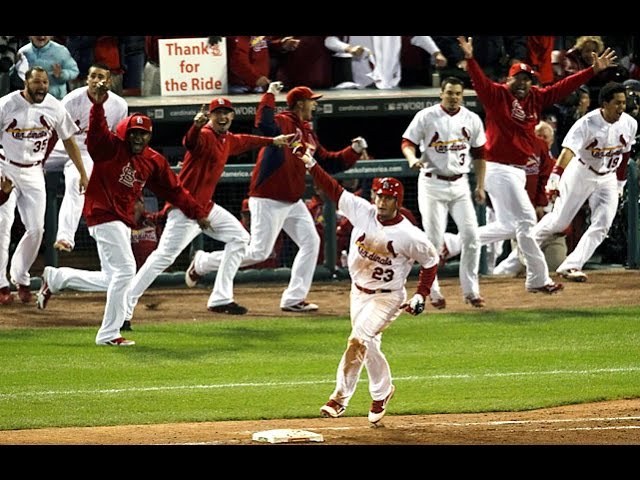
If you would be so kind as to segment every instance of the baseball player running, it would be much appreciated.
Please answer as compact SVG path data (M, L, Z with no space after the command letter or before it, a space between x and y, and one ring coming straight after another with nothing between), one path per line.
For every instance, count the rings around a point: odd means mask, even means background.
M562 284L553 282L549 275L548 268L543 254L532 234L532 229L537 222L535 210L528 197L525 189L526 175L524 167L533 153L537 138L535 134L535 126L539 121L543 109L557 102L588 81L596 74L612 65L616 57L612 49L607 49L599 56L593 53L593 65L544 88L532 85L535 72L528 64L516 63L511 66L506 84L498 84L488 78L473 57L472 38L457 37L467 63L467 69L478 97L486 113L485 122L487 141L485 148L487 162L485 187L495 211L496 219L505 228L513 231L526 263L526 274L525 287L529 292L553 294L563 289Z
M239 266L243 267L253 265L266 260L272 251L280 231L284 230L299 248L292 265L290 283L281 296L280 306L283 311L296 312L308 312L318 310L318 305L305 301L311 286L320 247L320 240L311 215L302 198L306 188L304 164L289 150L267 145L261 149L251 179L249 191L249 206L252 218L250 243L247 253ZM291 89L286 96L289 110L275 114L275 96L282 88L282 82L272 82L268 90L261 98L256 117L256 126L267 135L295 134L292 143L303 150L310 149L329 172L336 173L348 169L366 152L367 142L361 137L353 139L351 145L337 152L328 151L320 143L311 123L319 99L322 95L314 93L310 88L302 86ZM200 276L221 268L223 252L208 252L197 251L184 279L188 286L194 286ZM230 292L233 286L229 285L223 289Z
M34 66L26 72L24 90L13 92L0 98L0 141L5 151L0 157L2 165L2 174L12 181L15 191L0 208L0 273L0 292L9 304L12 300L6 275L11 231L15 215L16 205L25 228L25 232L16 248L11 261L10 272L11 283L17 285L18 297L24 304L32 301L29 270L37 256L43 238L46 202L45 180L42 166L57 138L61 138L65 149L80 174L79 190L83 191L89 182L74 135L79 130L71 117L58 100L48 93L49 81L47 73L42 67Z
M418 203L425 233L437 249L441 249L449 213L457 225L462 243L459 275L464 301L475 307L483 307L486 303L480 294L478 278L480 247L477 230L478 224L468 178L471 162L473 158L477 181L474 193L477 202L485 203L484 184L485 166L483 145L487 142L481 118L463 106L463 81L455 77L448 77L441 82L440 104L425 108L417 113L404 133L401 148L411 168L421 170L418 179ZM431 304L438 309L445 308L446 302L440 291L439 285L436 278L431 289ZM419 145L422 154L420 158L415 155Z
M75 236L81 216L84 203L84 197L78 190L78 172L66 154L62 142L58 140L47 162L64 162L65 192L59 211L58 226L54 248L66 252L71 252L75 245ZM89 69L85 86L71 91L61 101L64 106L80 129L76 134L75 138L81 154L86 173L90 178L93 167L93 161L87 150L86 139L89 120L89 113L96 96L96 90L98 82L103 82L110 90L111 86L111 72L108 66L96 62ZM122 97L110 91L104 104L105 115L109 129L114 131L117 124L128 115L128 105Z
M183 210L191 218L197 218L201 228L209 228L208 211L198 203L180 183L165 157L149 147L152 131L151 118L140 114L134 114L121 121L116 128L116 133L111 132L108 127L103 106L108 90L106 83L98 82L95 102L90 111L89 128L87 134L87 149L94 161L94 170L87 189L84 213L91 236L95 239L101 264L101 271L91 272L69 268L44 267L42 285L37 296L37 308L44 309L53 293L65 288L86 291L107 290L106 303L102 322L95 339L96 345L130 346L136 343L121 336L120 330L123 325L126 307L126 295L136 270L135 260L131 246L131 228L135 225L134 212L136 199L142 194L142 188L148 188L161 198L165 198Z
M415 316L422 312L437 270L438 260L437 251L424 232L400 214L399 209L403 202L404 189L401 182L391 177L381 178L373 203L347 191L320 167L308 151L302 154L297 152L318 185L353 225L348 256L348 269L352 281L350 296L351 330L346 349L338 365L336 386L327 403L320 408L322 416L336 418L344 413L356 389L363 367L367 370L370 394L373 400L368 415L368 421L375 425L384 417L388 403L395 391L388 362L381 349L382 334L400 314L403 308ZM418 288L408 304L405 283L415 261L421 265Z
M626 113L626 87L620 83L610 82L601 88L599 95L600 108L587 113L573 124L562 143L562 150L547 183L547 190L551 198L555 200L554 208L533 229L534 238L541 243L554 233L564 231L587 199L591 210L591 223L574 249L555 271L563 277L571 281L584 282L587 278L582 269L606 236L617 212L618 202L626 183L626 171L631 149L634 144L638 126L636 120Z
M215 189L230 155L237 155L246 151L269 145L280 147L287 145L294 135L280 135L275 138L243 134L234 134L229 131L235 114L232 103L226 98L218 97L211 101L207 112L204 105L194 118L193 123L183 139L183 143L187 150L179 176L183 186L207 209L210 227L202 231L196 221L188 217L179 209L169 207L166 224L158 245L135 275L128 293L126 320L131 321L135 307L140 298L161 272L173 263L180 253L202 232L214 239L226 243L221 253L221 263L208 304L208 311L238 315L246 313L247 309L233 301L233 279L245 254L250 238L249 234L236 217L221 206L212 202ZM186 277L189 281L189 268Z

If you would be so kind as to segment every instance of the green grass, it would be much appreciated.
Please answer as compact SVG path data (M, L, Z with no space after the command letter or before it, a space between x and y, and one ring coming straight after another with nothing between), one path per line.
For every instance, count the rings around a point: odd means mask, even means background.
M350 330L349 318L306 317L266 320L235 320L201 323L169 323L136 325L129 336L139 343L131 348L98 347L94 345L95 328L4 329L0 333L0 430L64 426L83 426L229 420L315 417L334 387L335 371ZM612 399L640 397L640 307L590 310L489 312L476 310L467 314L402 316L384 333L383 345L397 388L390 414L409 414L492 411L512 411ZM365 416L370 400L366 372L345 415Z

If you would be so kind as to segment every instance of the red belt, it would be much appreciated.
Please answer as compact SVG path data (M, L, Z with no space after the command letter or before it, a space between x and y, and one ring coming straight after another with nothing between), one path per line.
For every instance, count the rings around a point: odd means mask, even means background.
M34 166L40 165L43 161L38 161L32 164L24 164L16 162L13 161L8 159L1 154L0 155L0 159L1 159L13 165L23 168L28 168Z
M392 290L386 289L375 289L375 290L362 287L357 284L355 284L356 288L363 292L367 294L388 293L392 293Z
M426 178L427 177L434 177L440 180L449 181L455 181L459 179L463 176L462 174L451 176L450 177L434 174L433 174L429 172L425 173Z
M582 159L578 158L578 161L582 164L588 167L589 170L596 174L600 176L606 175L613 172L615 170L612 170L608 172L600 172L594 169L589 165L586 164Z

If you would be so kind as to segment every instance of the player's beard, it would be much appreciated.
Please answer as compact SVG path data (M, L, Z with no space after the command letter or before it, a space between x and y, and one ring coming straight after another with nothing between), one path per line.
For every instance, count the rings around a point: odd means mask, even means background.
M44 89L31 89L27 86L27 92L33 103L42 103L48 92L48 90Z

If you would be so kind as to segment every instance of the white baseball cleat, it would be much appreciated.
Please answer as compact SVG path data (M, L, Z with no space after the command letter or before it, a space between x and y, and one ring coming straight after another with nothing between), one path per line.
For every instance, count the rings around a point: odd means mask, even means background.
M370 423L375 424L379 422L384 416L386 412L386 407L389 401L393 396L395 391L395 387L393 384L391 387L391 392L382 400L375 400L372 402L370 410L368 414L368 419Z
M571 281L578 282L586 282L588 278L586 274L579 270L574 268L569 269L556 272L566 279Z
M320 412L323 417L332 418L337 418L341 416L345 411L346 407L345 407L332 399L330 399L326 404L321 407Z
M201 277L197 272L195 266L196 259L199 254L202 253L202 250L197 250L195 253L193 258L188 268L185 273L185 282L187 287L191 288L195 287L198 281Z

